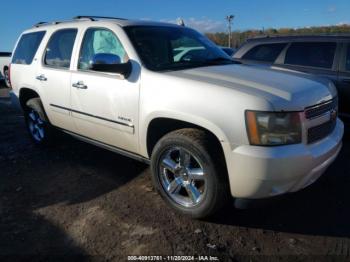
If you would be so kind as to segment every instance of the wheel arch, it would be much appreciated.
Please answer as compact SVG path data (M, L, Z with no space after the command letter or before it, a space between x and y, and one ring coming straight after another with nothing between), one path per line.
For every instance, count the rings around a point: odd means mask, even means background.
M19 91L19 100L22 110L25 111L29 109L30 108L27 104L28 101L33 98L40 98L40 96L38 92L30 88L24 87L22 87Z
M210 126L201 124L195 121L189 121L179 118L167 117L163 116L159 116L154 118L148 122L146 133L146 137L144 139L144 150L148 157L151 157L152 151L157 142L165 135L170 132L181 129L186 128L193 128L203 130L208 133L215 143L220 149L224 157L225 149L223 145L223 141L227 141L226 137L221 130L214 126Z

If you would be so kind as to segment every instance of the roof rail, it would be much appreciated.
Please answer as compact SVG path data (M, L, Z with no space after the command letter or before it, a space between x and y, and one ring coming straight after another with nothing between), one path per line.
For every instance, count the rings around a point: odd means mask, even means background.
M49 23L47 22L40 22L36 23L33 27L38 27L42 25Z
M39 22L32 27L38 27L50 24L58 24L62 22L59 21L56 21L52 22Z
M113 19L124 20L128 20L124 18L113 17L99 16L76 16L72 19L76 20L83 19L90 19L91 21L95 21L99 19Z
M99 19L113 19L124 20L128 20L124 18L111 17L99 16L77 16L73 18L73 20L88 19L91 21L97 21ZM33 27L40 27L45 25L54 24L52 25L59 24L65 22L70 22L68 21L56 21L52 22L40 22L36 23Z

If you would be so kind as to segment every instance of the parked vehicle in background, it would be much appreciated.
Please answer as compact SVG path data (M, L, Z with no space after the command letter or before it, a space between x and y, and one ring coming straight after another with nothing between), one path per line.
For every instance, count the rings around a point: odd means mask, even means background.
M11 60L11 53L9 52L0 52L0 79L4 79L7 86L8 87L10 87L9 79L8 75L9 71L9 67Z
M180 48L176 48L173 50L174 60L175 62L186 61L193 59L194 56L202 55L202 53L206 51L205 50L203 47L178 47Z
M179 212L197 218L209 216L224 206L233 197L238 201L263 199L301 190L317 180L338 155L342 144L343 124L337 117L337 93L332 81L307 78L285 72L238 64L207 38L193 29L171 24L123 19L84 16L68 22L41 23L26 31L20 36L13 55L10 74L13 93L18 98L23 110L28 131L36 145L45 145L53 141L53 128L57 128L79 139L110 150L151 164L153 184L168 204Z
M350 121L350 35L346 36L299 36L277 37L268 37L251 39L241 46L239 50L234 55L235 60L248 64L276 66L276 67L290 69L327 78L333 81L338 90L339 98L339 111L344 120Z
M235 48L225 47L220 47L223 51L231 57L233 56L236 51L236 50Z

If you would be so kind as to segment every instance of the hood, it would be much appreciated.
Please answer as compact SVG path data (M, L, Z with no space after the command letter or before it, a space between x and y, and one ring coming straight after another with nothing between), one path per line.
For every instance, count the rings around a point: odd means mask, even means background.
M185 70L168 72L169 75L218 86L226 87L255 96L259 96L269 101L276 111L284 110L289 111L302 111L306 107L314 105L331 99L337 95L334 84L330 81L300 74L296 74L291 72L275 70L264 67L259 67L244 65L235 65L226 65L203 67Z

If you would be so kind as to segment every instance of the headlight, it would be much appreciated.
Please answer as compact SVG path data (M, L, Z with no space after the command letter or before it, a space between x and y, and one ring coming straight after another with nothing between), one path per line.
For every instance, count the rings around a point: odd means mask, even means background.
M302 138L300 114L297 112L270 112L250 111L246 111L246 122L248 135L250 142L250 144L255 145L267 146L292 144L301 143Z

